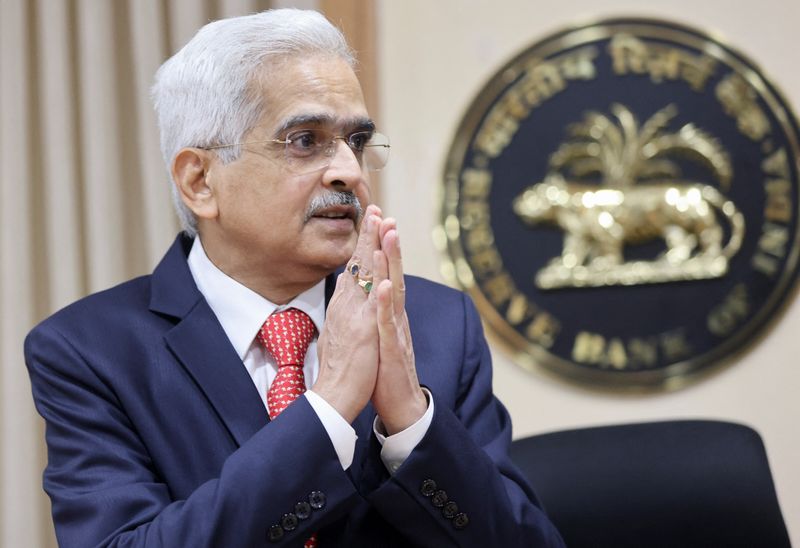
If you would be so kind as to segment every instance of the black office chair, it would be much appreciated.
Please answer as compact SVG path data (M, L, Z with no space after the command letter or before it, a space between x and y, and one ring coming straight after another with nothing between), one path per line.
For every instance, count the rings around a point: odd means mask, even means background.
M511 456L527 477L569 548L638 548L791 547L778 502L763 443L757 432L745 426L718 421L672 421L599 427L549 433L512 442Z

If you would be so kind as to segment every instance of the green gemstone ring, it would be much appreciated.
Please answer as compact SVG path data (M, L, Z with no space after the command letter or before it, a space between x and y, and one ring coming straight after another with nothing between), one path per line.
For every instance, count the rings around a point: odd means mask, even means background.
M367 280L359 278L357 282L360 287L368 294L371 291L373 284L371 280Z

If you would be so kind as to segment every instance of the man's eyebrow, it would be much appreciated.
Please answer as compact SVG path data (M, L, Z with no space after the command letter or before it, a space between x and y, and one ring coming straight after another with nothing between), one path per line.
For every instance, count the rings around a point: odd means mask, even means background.
M342 120L327 114L301 114L290 117L283 122L276 131L276 137L293 128L328 126L338 126L346 128L350 131L372 131L376 128L373 120L367 117L358 117Z
M347 123L343 125L356 131L374 131L376 127L374 121L369 118L356 118L351 120Z

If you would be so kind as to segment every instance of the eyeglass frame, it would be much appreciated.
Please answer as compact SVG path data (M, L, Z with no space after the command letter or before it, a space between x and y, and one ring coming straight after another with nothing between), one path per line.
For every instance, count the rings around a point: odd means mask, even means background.
M330 141L324 145L318 145L322 151L323 157L327 158L331 160L335 154L336 148L334 144L336 140L342 140L356 156L365 151L354 148L350 141L355 135L364 134L368 134L372 140L376 135L385 138L387 143L369 144L362 145L364 148L371 147L382 147L389 150L391 147L388 136L370 129L361 129L352 132L347 135L338 135L325 129L317 128L300 128L291 131L287 134L285 139L278 139L278 138L227 144L198 147L204 150L212 150L232 147L237 146L243 146L268 143L283 144L285 152L287 150L286 146L292 143L295 139L288 138L292 135L306 131L311 131L322 132L330 134ZM365 166L368 171L381 171L388 161L388 151L386 162L378 168L370 168L362 164L362 170ZM327 167L331 164L329 163L308 171L311 172Z

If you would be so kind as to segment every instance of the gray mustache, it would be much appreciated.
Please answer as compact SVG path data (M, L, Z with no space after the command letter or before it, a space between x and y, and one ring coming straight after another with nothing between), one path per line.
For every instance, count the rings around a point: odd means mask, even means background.
M352 206L356 212L356 222L360 221L363 211L361 204L355 194L349 191L342 191L340 192L330 191L313 198L307 209L305 216L306 222L323 209L333 206Z

